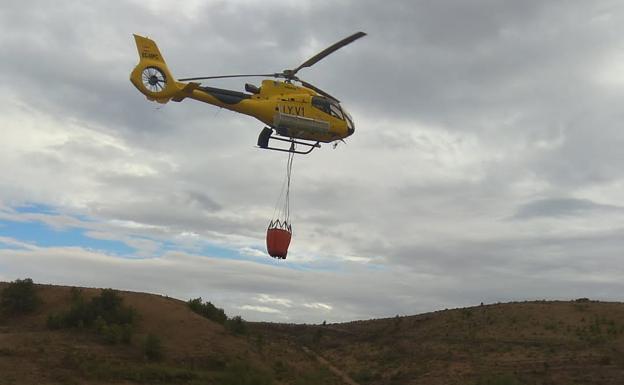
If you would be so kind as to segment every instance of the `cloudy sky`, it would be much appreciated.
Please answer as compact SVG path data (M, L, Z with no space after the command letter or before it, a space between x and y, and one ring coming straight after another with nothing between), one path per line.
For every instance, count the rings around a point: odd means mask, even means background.
M0 281L32 276L36 282L139 290L186 299L200 296L246 319L292 322L341 321L407 314L499 301L586 298L621 301L624 290L624 50L624 2L608 0L598 1L275 1L24 1L2 0L0 10ZM251 118L190 100L162 105L149 102L127 80L138 59L132 33L146 35L156 40L175 77L237 73L274 72L293 67L330 44L359 30L369 35L298 74L340 98L354 117L357 133L333 150L330 145L294 161L292 216L294 235L287 261L275 261L266 255L264 238L283 180L286 155L253 148L263 124ZM234 79L208 83L241 91L244 81Z

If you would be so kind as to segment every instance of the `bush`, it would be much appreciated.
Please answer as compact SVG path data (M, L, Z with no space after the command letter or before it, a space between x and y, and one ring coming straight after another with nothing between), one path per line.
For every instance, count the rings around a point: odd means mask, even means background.
M188 301L188 305L191 310L200 315L211 320L221 324L225 324L227 317L223 309L215 307L211 302L202 303L202 298L200 297Z
M494 375L490 375L482 377L475 385L521 385L522 383L514 376L510 374L496 374Z
M235 361L227 366L225 372L221 374L218 383L225 385L268 385L273 384L273 379L270 374L262 370L252 367L249 363L241 361Z
M366 367L352 374L352 377L356 382L365 384L369 383L378 382L378 380L382 377L377 373L373 372L370 368Z
M94 297L88 302L85 301L80 291L72 289L71 294L72 305L68 311L60 314L53 314L48 316L47 325L49 329L74 328L89 328L96 332L107 343L115 344L120 342L129 343L131 342L133 327L137 317L134 309L123 305L123 300L113 289L103 289L99 296Z
M143 351L146 358L150 361L160 361L163 357L163 349L162 344L160 338L156 335L151 333L146 336L143 345Z
M106 343L113 344L113 345L121 342L122 338L122 327L117 324L111 324L110 326L106 325L101 329L100 335Z
M128 324L126 324L121 326L121 342L125 344L131 344L132 341L133 329L132 325Z
M299 374L295 380L294 385L309 385L328 384L335 383L335 377L327 368L323 367L313 371L307 371Z
M226 321L226 326L232 333L241 335L247 333L247 327L246 323L242 318L241 316L236 316Z
M0 295L0 309L7 314L25 314L33 312L41 304L41 300L37 294L33 281L29 278L27 278L22 280L18 279L10 283L4 289Z
M120 325L133 324L136 317L136 313L133 308L129 307L123 305L123 300L113 289L104 289L99 296L93 297L90 302L85 302L81 294L72 293L72 306L67 312L56 315L62 320L62 328L79 327L82 322L83 326L90 327L95 325L99 329L103 323L110 325L115 324Z

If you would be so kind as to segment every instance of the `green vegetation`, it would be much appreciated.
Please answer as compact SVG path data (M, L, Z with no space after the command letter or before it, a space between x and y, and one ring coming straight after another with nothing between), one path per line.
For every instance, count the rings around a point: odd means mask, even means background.
M226 366L226 371L220 375L219 383L225 385L269 385L273 384L273 378L268 372L255 368L246 362L242 361L236 361Z
M187 304L192 311L206 318L223 325L234 334L242 335L247 334L247 327L246 323L241 316L236 316L232 318L228 318L223 309L217 307L210 302L203 303L201 297L188 300Z
M143 351L146 358L150 361L160 361L163 357L163 350L162 343L160 339L157 335L151 333L146 336L143 345Z
M113 358L104 358L94 353L74 349L65 352L61 358L62 366L52 368L50 375L65 383L81 383L80 378L96 381L107 382L126 382L150 384L188 384L257 385L273 385L273 378L269 372L256 367L245 361L236 360L226 366L217 368L204 369L191 368L178 365L174 366L164 361L158 362L139 363ZM68 376L68 372L78 374L78 378ZM147 340L156 341L157 337L151 339L149 335Z
M234 334L242 335L247 334L247 327L246 323L242 318L241 316L235 316L234 318L228 319L226 323L226 327Z
M281 360L277 360L273 363L272 368L277 380L283 380L289 373L292 370L288 364Z
M180 367L174 367L164 363L157 363L153 362L145 364L130 363L111 359L102 359L91 353L86 353L73 350L66 353L62 359L63 363L63 370L55 370L52 375L63 379L64 370L80 374L80 377L91 380L108 382L113 381L125 381L149 384L159 383L166 384L197 384L216 383L224 385L273 385L273 379L270 373L255 367L244 361L236 361L228 365L224 370L217 372Z
M373 371L368 367L365 367L352 374L351 372L351 377L357 382L363 384L370 384L378 382L381 378L380 374Z
M514 376L510 374L496 374L492 375L484 376L476 382L476 385L522 385L522 383Z
M402 385L418 379L469 385L588 384L621 384L623 372L624 304L591 301L531 302L481 306L420 315L328 325L295 325L247 322L239 316L229 318L223 310L198 298L185 303L156 296L137 295L110 290L72 289L69 296L67 288L35 285L28 279L0 285L0 298L3 312L35 311L30 315L1 319L0 334L11 336L0 347L0 384L34 383L35 378L59 384L102 383L196 385L205 384L250 385L291 384L295 385L342 384L342 379L302 349L302 345L325 359L361 385L379 384ZM44 309L54 309L48 318L49 329L70 329L52 333L41 331ZM223 326L218 327L190 313L187 308ZM138 313L126 304L131 300L143 314L139 324ZM29 308L24 303L42 303L40 307Z
M202 298L200 297L188 301L188 305L191 310L198 314L202 316L218 323L223 324L227 321L227 317L223 309L215 307L211 302L202 303Z
M0 309L4 313L8 315L25 314L34 312L41 303L41 302L32 279L28 278L22 280L18 279L8 284L8 286L3 289L0 295Z
M302 374L297 376L294 385L307 385L330 384L334 384L334 376L327 368L323 367L315 371L302 373Z
M62 365L63 369L79 373L81 377L88 379L99 381L127 381L150 384L157 383L193 383L207 376L200 372L190 369L174 367L162 364L151 363L147 364L139 364L108 359L103 359L92 353L81 352L76 350L71 350L62 357Z
M603 344L617 337L622 332L622 328L617 326L616 322L613 320L609 320L603 317L594 316L590 324L579 326L575 329L575 333L579 339L588 343L591 345L598 345Z
M48 316L47 327L53 330L57 329L76 328L87 328L92 330L102 337L105 342L113 344L121 342L130 344L133 332L133 327L137 317L136 313L134 309L123 304L123 300L113 289L106 289L102 290L99 296L95 296L89 301L85 301L81 292L77 289L72 289L72 297L71 306L68 311L57 314L52 314Z

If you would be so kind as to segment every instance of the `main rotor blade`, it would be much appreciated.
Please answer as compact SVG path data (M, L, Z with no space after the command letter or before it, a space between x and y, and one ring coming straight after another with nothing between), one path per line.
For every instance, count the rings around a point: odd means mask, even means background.
M337 102L339 102L339 100L321 89L315 86L310 83L300 80L299 81L303 86L313 90L319 94L334 100Z
M230 75L210 76L206 77L202 77L184 78L178 79L178 81L189 81L198 80L215 79L228 78L251 77L279 77L280 74L274 74L276 73L272 74L248 74Z
M300 69L311 66L332 53L341 48L366 35L366 33L362 32L358 32L332 45L309 59L303 63L298 67L292 70L292 75L296 74Z

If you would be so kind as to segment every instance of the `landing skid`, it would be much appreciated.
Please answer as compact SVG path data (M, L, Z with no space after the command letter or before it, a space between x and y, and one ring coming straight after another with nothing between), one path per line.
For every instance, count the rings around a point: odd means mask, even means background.
M258 138L258 147L263 149L300 154L308 154L316 148L320 148L319 140L315 143L307 142L290 138L286 138L272 135L273 131L270 127L265 127L261 132ZM271 147L269 146L269 142L271 139L284 142L290 143L290 148L286 149L287 148ZM296 145L298 145L309 148L307 151L296 151Z

